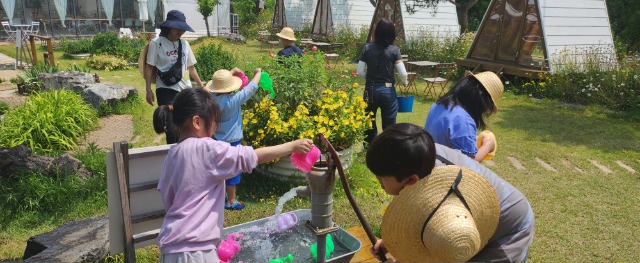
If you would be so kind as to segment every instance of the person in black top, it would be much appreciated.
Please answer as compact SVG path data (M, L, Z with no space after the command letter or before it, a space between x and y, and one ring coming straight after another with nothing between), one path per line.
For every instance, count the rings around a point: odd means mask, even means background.
M367 103L366 111L373 113L371 117L372 124L372 128L365 133L366 136L365 141L370 144L377 135L377 127L375 117L378 108L381 109L382 126L383 130L387 127L396 123L396 119L398 108L397 97L395 87L395 79L393 71L395 67L404 86L408 86L407 77L407 73L402 60L399 48L394 43L396 36L395 25L384 17L376 25L373 38L374 43L370 43L365 46L359 60L357 71L359 75L365 77L366 81L364 93L364 99Z
M281 32L276 34L280 39L278 40L283 47L283 49L278 52L277 56L285 57L289 57L294 54L296 54L299 56L303 56L303 53L301 49L295 45L296 38L293 30L289 27L284 27Z

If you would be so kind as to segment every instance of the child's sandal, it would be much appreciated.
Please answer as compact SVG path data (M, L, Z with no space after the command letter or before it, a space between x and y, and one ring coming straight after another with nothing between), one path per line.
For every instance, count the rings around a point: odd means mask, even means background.
M236 200L234 204L230 205L230 206L225 204L225 209L230 210L241 210L245 207L243 203Z

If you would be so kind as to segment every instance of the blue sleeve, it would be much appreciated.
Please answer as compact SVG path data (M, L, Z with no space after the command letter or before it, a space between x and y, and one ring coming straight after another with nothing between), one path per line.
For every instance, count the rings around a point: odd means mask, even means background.
M457 115L459 116L455 116L449 124L449 128L450 140L452 145L454 149L458 149L465 154L471 157L475 157L478 151L477 146L477 128L475 122L468 116Z
M238 108L247 101L256 93L258 86L252 81L250 81L248 85L243 89L234 94L232 98L229 100L228 105L231 108Z
M396 48L395 55L396 58L394 62L399 60L403 60L402 59L401 53L399 48Z

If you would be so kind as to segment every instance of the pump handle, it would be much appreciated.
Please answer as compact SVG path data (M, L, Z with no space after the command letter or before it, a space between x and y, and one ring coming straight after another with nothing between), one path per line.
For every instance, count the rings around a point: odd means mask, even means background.
M359 208L352 194L340 160L339 156L334 148L331 144L322 133L318 133L317 137L324 145L327 149L332 158L337 164L338 172L340 176L340 180L343 186L345 192L352 207L365 231L372 245L376 245L377 239L372 230L366 219ZM381 261L384 262L387 260L386 256L382 249L378 250L378 256Z

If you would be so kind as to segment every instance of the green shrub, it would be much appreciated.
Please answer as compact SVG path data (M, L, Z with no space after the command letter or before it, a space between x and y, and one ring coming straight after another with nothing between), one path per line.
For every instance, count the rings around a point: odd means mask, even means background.
M91 69L86 67L82 67L75 64L74 64L70 66L69 66L67 70L65 71L70 72L78 72L91 73Z
M518 94L524 94L532 97L557 99L566 102L586 105L593 104L601 105L614 110L621 110L640 109L640 69L634 60L623 59L614 66L608 68L603 66L599 61L598 55L585 54L587 64L567 64L557 67L554 74L549 74L539 80L516 78L513 82L506 85L506 89Z
M2 115L9 109L8 105L4 102L0 101L0 115Z
M257 32L265 30L272 31L272 24L273 12L275 4L275 0L265 0L265 7L261 13L257 14L256 11L256 2L253 0L233 0L231 4L232 4L234 12L238 14L239 21L243 26L239 27L240 34L250 39L257 39L258 35Z
M127 61L118 57L113 56L109 55L97 55L93 56L87 60L87 65L92 68L98 70L103 70L107 71L114 70L127 69L130 67Z
M327 76L324 65L325 64L324 55L321 51L299 57L295 55L288 58L267 58L262 69L268 73L273 80L273 87L276 93L276 102L280 107L280 111L283 112L285 117L294 112L299 104L302 104L309 109L316 108L312 106L322 94L322 87L327 83ZM311 115L318 114L315 112L310 112Z
M98 120L96 111L83 101L79 95L71 91L59 90L41 93L29 97L24 104L8 111L4 120L0 125L0 145L7 147L13 147L19 145L27 145L36 153L54 153L75 148L77 139L93 129Z
M119 44L119 40L117 34L113 33L101 33L93 36L92 41L93 50L92 54L103 54L103 53L115 55Z
M74 40L66 38L63 38L60 42L60 47L63 52L67 54L73 54L92 53L93 49L92 39L80 39Z
M129 62L137 62L140 53L144 47L148 42L145 38L120 38L119 43L114 54L120 57Z
M359 29L355 29L348 26L340 26L336 31L332 40L332 42L338 43L342 43L344 45L337 51L341 56L353 61L358 59L366 42L368 31L368 27L362 27Z
M198 74L203 82L210 80L214 72L220 69L230 69L236 65L237 57L232 53L223 49L221 44L210 43L210 44L203 45L196 49L194 53L196 58L197 62L195 66L197 70Z

